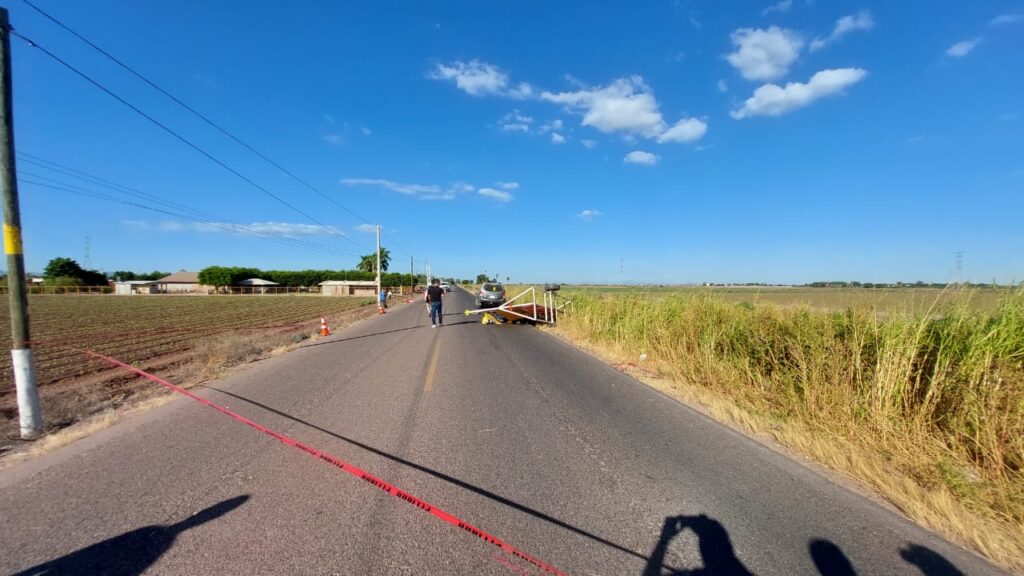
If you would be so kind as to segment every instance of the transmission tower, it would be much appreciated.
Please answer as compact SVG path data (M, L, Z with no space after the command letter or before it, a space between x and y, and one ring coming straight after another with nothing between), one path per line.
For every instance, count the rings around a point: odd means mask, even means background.
M955 259L955 270L954 274L957 285L961 285L963 282L962 271L963 273L963 251L957 251L954 253Z
M87 235L84 242L84 252L83 267L86 269L91 269L91 238Z

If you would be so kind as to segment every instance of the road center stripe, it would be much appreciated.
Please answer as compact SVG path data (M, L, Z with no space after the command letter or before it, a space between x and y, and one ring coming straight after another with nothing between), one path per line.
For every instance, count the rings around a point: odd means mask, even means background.
M424 391L429 392L432 390L438 361L441 344L441 339L437 338L434 344L432 357L429 366L424 386Z

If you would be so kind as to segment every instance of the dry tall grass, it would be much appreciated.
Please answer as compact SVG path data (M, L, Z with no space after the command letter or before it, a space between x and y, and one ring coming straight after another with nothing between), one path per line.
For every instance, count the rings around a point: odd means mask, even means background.
M711 397L732 402L740 411L730 419L773 436L834 468L865 481L916 520L978 550L1003 565L1024 570L1024 288L1006 295L995 309L970 307L970 293L961 293L953 302L922 313L889 311L883 315L866 306L835 313L727 302L708 292L681 294L655 299L644 296L575 294L571 313L561 316L559 330L571 339L581 339L621 358L645 356L644 367Z

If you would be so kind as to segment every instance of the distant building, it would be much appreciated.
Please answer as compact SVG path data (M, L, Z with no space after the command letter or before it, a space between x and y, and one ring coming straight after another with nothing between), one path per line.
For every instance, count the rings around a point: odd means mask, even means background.
M156 280L157 292L168 294L175 294L194 293L198 291L200 286L197 272L180 271Z
M323 296L358 296L373 297L377 294L375 281L326 281L320 283Z
M238 286L249 287L253 287L253 293L266 293L268 287L280 286L278 283L263 279L257 278L250 278L238 282Z
M156 281L118 281L113 283L116 295L156 294L157 290Z

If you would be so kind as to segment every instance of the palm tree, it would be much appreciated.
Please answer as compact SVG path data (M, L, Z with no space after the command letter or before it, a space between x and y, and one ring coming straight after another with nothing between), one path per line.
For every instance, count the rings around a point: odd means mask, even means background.
M366 272L374 272L376 268L377 255L375 253L362 256L357 268L358 270ZM386 248L381 247L380 252L381 272L387 272L389 268L390 258L390 253Z

